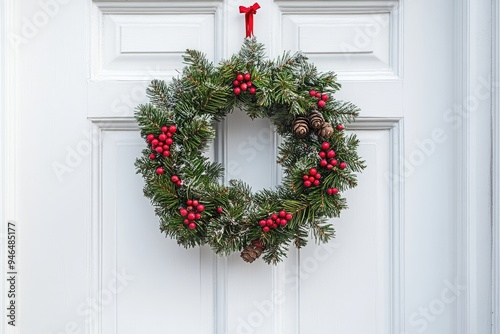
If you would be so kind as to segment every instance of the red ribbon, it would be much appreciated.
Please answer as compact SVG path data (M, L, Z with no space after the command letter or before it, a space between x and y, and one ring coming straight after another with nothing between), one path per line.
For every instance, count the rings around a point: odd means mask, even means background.
M255 4L249 7L239 6L240 13L245 13L246 36L247 38L253 36L253 16L260 7L259 3L255 3Z

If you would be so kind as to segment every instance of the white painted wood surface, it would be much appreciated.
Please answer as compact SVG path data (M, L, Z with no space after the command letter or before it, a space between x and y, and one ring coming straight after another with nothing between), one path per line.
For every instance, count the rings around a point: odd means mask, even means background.
M227 334L231 333L288 334L308 333L433 334L499 334L498 316L499 234L495 225L493 263L491 256L491 222L498 222L498 191L498 90L492 90L490 46L494 45L495 77L498 82L498 4L492 12L497 31L483 17L490 14L492 0L319 1L259 1L262 7L255 16L256 34L273 58L285 50L304 50L322 71L335 69L343 86L337 97L354 102L363 109L359 121L348 128L361 139L360 152L369 166L359 177L359 186L346 194L350 208L334 221L338 237L326 246L309 245L299 252L292 250L285 262L273 268L261 262L246 264L236 255L218 259L206 248L185 250L159 233L157 219L142 192L142 179L134 173L133 161L144 145L132 116L135 105L147 101L144 90L151 78L171 79L182 67L181 57L183 48L201 49L215 62L238 51L244 35L244 16L238 13L239 4L252 5L252 1L108 1L6 0L0 4L1 67L2 153L2 221L15 220L19 225L20 275L18 304L19 328L0 324L1 333L84 333L88 334L175 333ZM237 110L219 125L219 135L209 155L226 165L226 178L241 178L257 189L279 184L281 175L275 162L277 139L267 120L251 121ZM5 271L5 238L1 239L2 267ZM7 299L3 290L2 320Z

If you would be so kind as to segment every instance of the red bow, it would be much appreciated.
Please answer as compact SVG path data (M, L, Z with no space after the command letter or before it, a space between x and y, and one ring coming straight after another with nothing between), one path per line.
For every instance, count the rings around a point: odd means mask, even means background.
M253 16L260 7L259 3L255 3L255 4L249 7L239 6L240 13L245 13L246 36L247 38L253 36Z

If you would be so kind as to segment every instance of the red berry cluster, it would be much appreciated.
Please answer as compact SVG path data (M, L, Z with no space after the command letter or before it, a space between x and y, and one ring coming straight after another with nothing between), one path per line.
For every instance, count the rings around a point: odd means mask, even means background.
M336 153L334 150L330 149L330 144L327 142L323 142L321 147L321 151L317 154L321 157L320 164L320 166L330 170L334 167L338 165L340 169L345 169L348 165L344 162L340 162L340 165L337 159L335 159Z
M312 186L318 186L322 183L320 182L321 176L321 174L319 174L316 168L311 168L308 173L308 174L303 175L303 185L307 188L311 187Z
M172 125L168 126L162 126L160 135L156 136L153 134L147 134L147 140L151 147L153 152L150 155L150 159L152 160L156 159L159 155L166 157L170 157L170 148L174 142L172 137L177 130L176 125ZM164 174L164 170L162 167L158 167L156 171L158 175Z
M328 188L326 191L328 195L336 195L340 192L339 191L338 189L334 187L335 188Z
M312 89L309 93L310 97L314 97L319 99L317 103L319 108L323 108L326 104L326 101L328 101L329 97L327 94L322 94L313 90Z
M286 211L282 210L277 214L273 214L271 215L266 219L264 219L260 220L259 224L262 228L263 232L269 232L271 228L275 229L279 226L286 226L290 220L292 220L293 217L291 213L287 213Z
M173 175L171 178L171 182L175 184L175 185L179 187L180 186L183 184L182 180L177 175Z
M338 160L333 158L336 156L336 152L334 150L330 149L330 144L327 142L323 142L321 148L322 150L318 153L321 159L320 164L321 167L324 167L330 170L334 168L333 167L338 165Z
M235 95L240 95L242 91L248 91L252 95L256 94L256 89L253 85L251 81L251 76L249 73L241 74L242 73L238 74L233 82L233 86L235 87L233 91Z
M197 225L196 225L195 221L200 219L202 218L202 214L201 214L205 209L204 205L200 204L198 200L187 200L186 205L188 206L185 208L181 208L180 207L179 212L181 216L185 217L184 222L184 224L188 226L191 229L195 229Z

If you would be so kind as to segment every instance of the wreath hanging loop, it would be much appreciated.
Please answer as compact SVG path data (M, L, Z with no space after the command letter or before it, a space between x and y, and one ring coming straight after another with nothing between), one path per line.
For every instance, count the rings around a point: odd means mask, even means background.
M151 103L138 106L135 116L147 145L134 165L145 180L144 193L150 200L160 221L160 230L186 248L207 244L219 255L227 255L238 251L246 262L252 262L262 254L265 262L275 264L285 257L291 243L300 248L307 244L310 234L320 243L328 242L334 235L334 230L327 218L338 217L347 206L342 192L357 185L356 173L362 171L365 167L357 152L358 140L354 134L345 134L344 125L353 121L358 114L358 108L349 102L338 101L332 96L340 87L333 72L320 73L301 52L295 54L285 53L275 60L266 60L264 47L253 38L246 38L240 52L215 66L200 51L188 50L184 58L186 66L179 77L174 79L168 84L161 80L153 80L147 90ZM284 171L283 183L274 189L266 189L253 193L250 186L239 180L231 180L226 184L221 183L223 168L220 163L210 161L203 154L215 137L214 123L222 120L236 108L244 110L250 118L269 118L274 125L277 133L283 138L277 159Z

